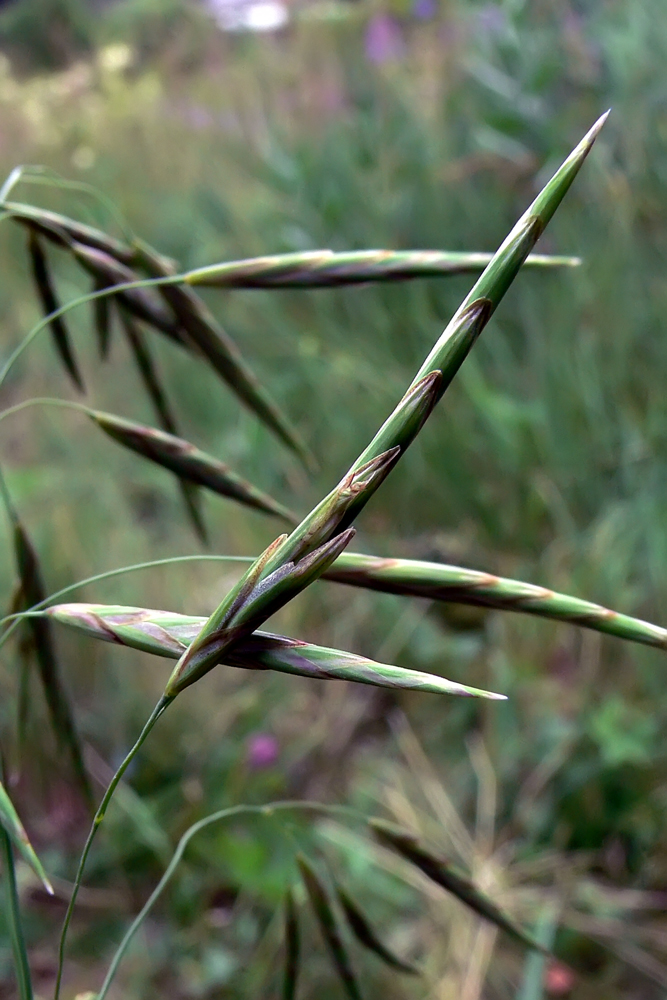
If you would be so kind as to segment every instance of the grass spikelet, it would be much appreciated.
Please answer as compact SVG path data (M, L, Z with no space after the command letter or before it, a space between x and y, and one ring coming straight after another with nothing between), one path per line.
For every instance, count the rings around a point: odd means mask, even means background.
M400 281L423 278L440 278L461 273L479 273L491 262L491 253L452 252L429 250L393 251L383 249L341 252L335 252L327 249L265 256L205 266L189 273L186 279L190 285L224 288L266 289L289 288L319 288L371 282ZM526 259L526 266L543 269L579 266L580 258L533 254Z
M288 888L284 903L285 953L283 981L282 988L282 1000L295 1000L297 990L300 961L300 938L297 911L293 891Z
M122 326L132 353L137 369L162 429L172 435L179 436L177 423L159 378L157 370L141 330L127 310L120 303L119 312ZM179 477L178 482L186 509L197 536L204 545L208 545L208 533L202 511L198 488L193 484Z
M297 861L302 879L312 908L333 964L339 976L349 1000L362 1000L362 995L355 971L345 943L327 890L314 867L303 855L299 854Z
M376 955L382 961L389 966L407 974L419 975L419 970L413 965L401 959L385 946L360 908L343 887L336 885L336 891L339 902L346 917L350 929L359 943Z
M28 248L33 278L39 299L46 316L60 308L59 303L50 274L47 258L39 238L34 229L30 229L28 236ZM79 391L84 392L85 388L72 347L68 330L62 316L55 316L49 324L54 345L65 369Z
M427 851L412 834L381 820L371 820L369 824L372 831L380 843L393 850L434 882L453 895L482 918L492 923L516 942L527 948L549 955L549 951L527 934L483 892L467 877L445 860Z
M266 575L256 563L252 568L258 574L247 591L233 589L218 610L208 621L179 660L165 689L165 698L171 698L204 675L223 658L225 653L308 586L326 570L354 537L356 531L351 528L322 545L295 563L290 561ZM273 552L283 541L279 538L265 553L267 566Z
M288 509L232 471L228 466L203 452L188 442L171 434L106 413L91 411L91 419L109 436L124 446L171 471L181 479L206 488L218 494L235 500L244 505L282 519L292 524L299 520Z
M271 670L322 680L335 679L367 684L378 687L500 699L501 695L454 682L436 675L382 663L355 654L270 633L258 631L238 641L219 662L244 669ZM178 659L198 635L206 621L203 617L182 615L170 612L130 607L87 604L64 604L50 607L43 613L54 620L94 638L142 650L156 655Z
M562 594L540 586L462 567L418 560L387 558L344 552L324 576L328 580L382 592L452 603L459 603L527 614L564 622L667 651L667 629L570 595Z
M83 758L82 749L69 703L62 681L49 621L40 617L29 617L26 628L31 632L42 687L54 730L59 743L67 749L78 786L88 806L92 806L93 796ZM14 551L24 598L28 607L38 604L47 597L37 557L28 536L18 518L17 512L10 508L13 530Z

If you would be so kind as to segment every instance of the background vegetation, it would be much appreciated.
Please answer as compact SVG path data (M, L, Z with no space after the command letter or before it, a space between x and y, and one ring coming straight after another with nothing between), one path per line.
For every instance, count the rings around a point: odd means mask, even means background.
M502 3L312 0L277 35L226 35L194 4L126 0L95 10L60 0L44 18L43 3L21 0L0 18L0 172L38 162L105 190L137 232L186 268L224 259L292 250L382 247L493 250L556 164L608 105L614 114L540 249L583 256L578 271L522 274L419 441L360 520L364 550L446 559L546 584L664 624L667 619L667 339L665 326L667 225L667 41L660 0L506 0ZM424 955L425 980L414 984L364 966L369 995L442 997L659 997L667 986L665 810L667 806L665 655L566 627L512 616L446 610L321 584L281 614L283 631L508 693L508 704L458 703L285 678L212 673L156 731L96 847L82 898L67 995L95 988L103 961L155 882L178 836L195 819L227 804L303 795L383 812L428 835L546 938L559 918L558 951L573 969L526 960L449 900L429 896L426 916L412 889L337 824L294 825L292 835L334 858L392 942ZM160 343L160 364L184 419L183 434L285 501L305 509L333 483L391 407L471 282L462 278L336 291L211 292L206 299L317 453L322 471L309 482L292 457L197 364ZM117 450L75 413L30 410L3 424L1 446L9 483L46 567L49 590L126 563L197 551L171 477ZM240 997L275 996L280 940L276 909L293 866L293 842L270 824L248 821L199 839L126 969L117 996ZM12 760L14 795L59 891L51 904L24 875L33 963L44 997L52 990L54 937L86 825L85 812L38 721L26 749ZM102 782L124 754L165 681L162 661L58 634L92 774ZM234 576L213 565L187 564L99 583L80 598L206 614ZM100 371L88 310L72 319L92 406L152 422L117 336L111 366ZM5 356L38 319L21 232L5 221L0 232L0 348ZM216 498L206 501L215 552L255 555L274 535L261 518ZM46 336L34 344L4 390L4 407L32 395L72 395ZM78 193L32 187L23 196L107 226L98 202ZM302 996L339 996L314 931ZM14 576L5 526L2 585L9 596ZM12 670L7 657L0 720L8 725ZM57 275L63 297L83 290L64 265ZM9 948L0 949L2 988L12 996Z

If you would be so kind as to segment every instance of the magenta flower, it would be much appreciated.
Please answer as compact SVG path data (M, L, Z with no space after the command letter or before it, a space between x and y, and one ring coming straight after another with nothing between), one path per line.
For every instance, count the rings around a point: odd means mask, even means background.
M246 755L246 760L249 767L255 770L261 770L272 766L277 761L279 754L279 749L278 742L273 735L266 733L257 733L250 737L247 742Z
M382 13L373 16L368 23L364 41L366 57L372 63L380 64L398 59L403 55L405 46L402 32L400 26L394 18L387 14Z

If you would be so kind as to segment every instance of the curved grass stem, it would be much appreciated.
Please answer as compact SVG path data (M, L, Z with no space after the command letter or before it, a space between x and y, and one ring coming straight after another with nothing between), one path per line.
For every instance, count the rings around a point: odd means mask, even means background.
M58 950L58 966L53 1000L59 999L64 963L67 934L72 918L78 894L82 881L86 862L97 832L103 820L112 797L126 770L135 757L160 717L174 698L163 696L153 710L134 745L125 758L111 780L96 812L80 859L70 899L63 923Z
M104 1000L122 959L130 943L171 879L189 843L195 835L210 825L240 816L255 815L269 817L275 812L284 811L301 811L322 813L328 815L343 815L366 822L366 817L350 808L307 801L284 800L265 805L239 805L225 808L210 815L192 825L182 836L169 864L160 880L141 910L137 915L126 932L113 958L96 1000Z

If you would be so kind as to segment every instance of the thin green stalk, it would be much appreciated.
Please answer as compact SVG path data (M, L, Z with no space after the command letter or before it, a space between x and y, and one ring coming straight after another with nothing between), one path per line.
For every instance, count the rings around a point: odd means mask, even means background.
M128 222L112 200L94 186L84 182L71 180L63 177L54 170L48 167L36 165L20 165L12 170L0 191L0 205L4 206L14 188L20 183L52 187L81 192L88 195L98 201L122 231L126 241L131 242L134 238L134 234Z
M54 1000L59 998L64 963L67 932L71 922L87 859L93 844L97 831L103 820L110 801L116 788L127 769L161 716L173 699L163 696L159 701L148 719L137 740L117 770L110 782L95 814L79 863L70 899L62 927L58 952L58 965L54 995Z
M33 1000L31 975L22 923L16 877L13 850L10 839L4 828L0 827L0 853L6 878L6 916L11 943L20 1000Z
M97 582L138 571L169 565L188 562L205 561L245 563L251 563L255 557L200 554L177 556L131 564L103 572L78 581L50 595L42 601L32 606L19 614L8 615L0 619L0 626L9 620L13 623L0 637L0 648L20 624L22 618L36 612L62 597L72 593L81 588ZM0 492L3 488L4 482L0 469Z
M122 959L130 943L171 879L190 841L202 830L215 823L244 815L254 815L271 817L274 812L285 811L301 811L321 813L328 815L342 815L365 822L367 818L355 810L347 807L328 805L310 801L284 800L265 805L239 805L225 808L193 824L181 838L170 862L161 879L139 913L133 921L124 936L115 954L96 1000L104 1000Z
M0 387L2 386L7 375L17 360L38 335L55 319L64 315L73 308L90 303L105 296L112 296L124 291L156 286L182 283L187 275L179 274L173 276L157 278L148 278L126 282L106 288L92 291L76 298L65 304L39 321L15 348L0 371Z
M75 401L62 399L54 397L33 397L28 399L7 408L0 412L0 421L8 417L34 406L53 406L82 412L89 416L94 411L89 407L84 404Z

